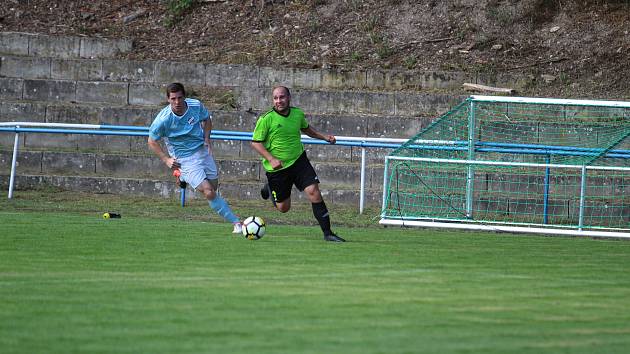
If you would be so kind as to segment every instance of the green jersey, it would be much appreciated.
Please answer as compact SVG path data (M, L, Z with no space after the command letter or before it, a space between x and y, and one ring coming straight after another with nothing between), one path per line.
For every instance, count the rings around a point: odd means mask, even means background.
M273 109L261 116L257 121L252 140L255 142L261 142L271 155L282 162L282 169L289 167L297 160L304 151L304 147L301 141L301 129L308 128L308 122L306 121L304 112L298 108L294 107L290 107L288 116L284 116L280 114ZM270 162L263 158L262 161L264 169L269 172L277 171L272 168Z

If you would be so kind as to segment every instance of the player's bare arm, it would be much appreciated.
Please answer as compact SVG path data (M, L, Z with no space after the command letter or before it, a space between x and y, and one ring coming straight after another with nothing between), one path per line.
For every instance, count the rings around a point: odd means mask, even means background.
M148 138L148 145L153 152L166 164L169 169L175 170L181 167L179 163L176 159L166 154L163 150L158 141Z
M269 162L273 169L278 169L282 168L282 164L281 160L275 158L264 146L261 142L257 142L253 141L250 143L254 150L258 152L262 157L269 161Z
M209 154L210 153L212 153L212 147L210 137L212 129L212 121L209 119L203 123L204 137L204 145L207 146Z
M331 145L336 143L336 137L333 135L326 135L322 134L314 129L310 126L304 129L301 129L302 133L303 133L312 138L328 141Z

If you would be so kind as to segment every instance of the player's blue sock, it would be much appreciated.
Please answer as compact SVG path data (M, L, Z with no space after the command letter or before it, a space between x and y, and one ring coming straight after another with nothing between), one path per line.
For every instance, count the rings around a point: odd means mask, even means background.
M240 221L238 217L233 213L231 209L227 203L222 197L217 194L215 198L209 202L210 207L226 220L232 223L235 223Z

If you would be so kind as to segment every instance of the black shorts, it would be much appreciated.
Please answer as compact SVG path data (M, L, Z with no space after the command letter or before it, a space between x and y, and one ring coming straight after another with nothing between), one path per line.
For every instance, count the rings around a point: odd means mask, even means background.
M282 202L291 196L292 185L295 185L298 190L302 191L310 185L319 183L319 181L315 171L304 151L296 161L288 168L273 172L266 172L267 179L271 190L271 197L277 202Z

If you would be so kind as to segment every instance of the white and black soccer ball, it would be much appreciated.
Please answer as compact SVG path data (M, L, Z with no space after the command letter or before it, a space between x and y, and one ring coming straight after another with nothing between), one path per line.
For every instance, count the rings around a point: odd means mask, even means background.
M246 239L253 240L257 240L264 236L266 230L266 226L265 222L261 217L255 216L251 216L246 218L243 222L242 227L242 233Z

